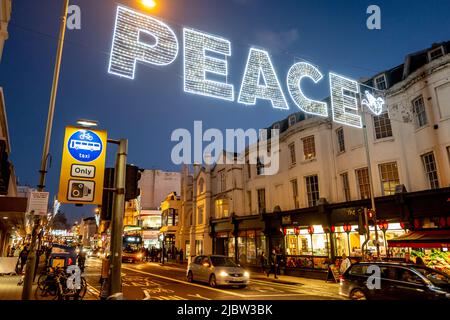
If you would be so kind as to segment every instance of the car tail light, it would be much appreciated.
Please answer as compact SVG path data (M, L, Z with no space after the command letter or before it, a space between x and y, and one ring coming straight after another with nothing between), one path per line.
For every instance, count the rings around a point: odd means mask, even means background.
M72 265L72 261L73 262L71 257L70 259L69 257L68 261L68 265Z

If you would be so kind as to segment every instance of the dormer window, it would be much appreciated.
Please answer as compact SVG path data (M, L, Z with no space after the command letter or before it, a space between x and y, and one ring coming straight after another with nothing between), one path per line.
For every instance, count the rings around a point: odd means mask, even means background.
M377 89L382 90L386 90L387 88L387 84L385 74L383 74L375 78L375 85Z
M429 59L429 61L432 61L443 56L444 54L443 47L441 46L439 47L438 47L429 51L428 53Z
M292 115L288 118L289 126L290 127L296 123L296 119L295 115Z
M279 131L280 127L280 123L277 123L273 125L273 129L278 129Z

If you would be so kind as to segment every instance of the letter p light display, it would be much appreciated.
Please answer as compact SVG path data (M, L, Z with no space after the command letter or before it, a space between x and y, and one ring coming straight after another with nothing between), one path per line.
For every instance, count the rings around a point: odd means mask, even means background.
M170 64L176 59L178 52L178 42L174 32L164 23L147 15L142 14L118 5L109 69L110 73L125 77L133 80L137 61L162 66ZM149 35L156 39L155 44L148 44L140 41L141 33Z

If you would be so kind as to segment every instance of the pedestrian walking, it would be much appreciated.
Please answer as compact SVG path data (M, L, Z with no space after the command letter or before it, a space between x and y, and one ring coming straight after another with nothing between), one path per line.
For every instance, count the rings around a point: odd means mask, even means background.
M183 264L184 260L183 261L184 255L183 249L180 249L179 253L180 257L180 263Z
M415 264L419 266L426 266L426 265L422 258L420 257L416 257L416 261Z
M342 274L351 266L351 262L350 260L344 252L342 255L342 259L340 267L340 274Z
M269 269L267 273L267 276L268 278L273 271L274 274L275 279L277 279L278 267L278 261L276 251L274 248L272 251L272 253L269 258L270 269Z
M18 274L22 274L23 270L24 266L25 267L29 252L28 246L25 246L19 254L18 260L16 266L16 271ZM20 263L20 267L19 265Z
M263 273L266 273L267 258L264 251L263 250L260 256L260 263L261 269Z

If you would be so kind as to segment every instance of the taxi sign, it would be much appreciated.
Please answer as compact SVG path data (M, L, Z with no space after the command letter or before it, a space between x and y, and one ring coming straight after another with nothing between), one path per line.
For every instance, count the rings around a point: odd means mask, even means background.
M106 154L107 136L107 131L95 130L70 126L66 128L63 149L58 199L61 203L88 204L100 205L102 201L104 171Z

